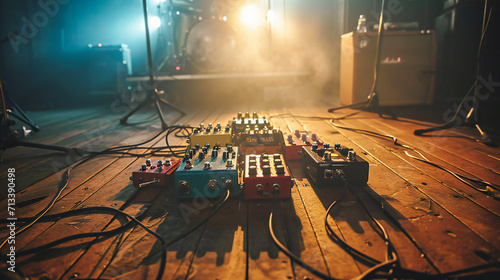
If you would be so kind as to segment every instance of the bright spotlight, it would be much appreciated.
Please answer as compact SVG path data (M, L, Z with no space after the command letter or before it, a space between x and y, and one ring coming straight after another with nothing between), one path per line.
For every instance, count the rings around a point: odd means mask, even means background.
M240 18L244 25L253 29L254 29L262 22L263 18L263 17L260 10L258 6L254 5L248 5L242 9L240 14Z
M149 17L148 23L150 30L154 30L160 27L161 25L161 19L157 16L151 16L153 17Z
M267 21L270 22L274 22L276 18L276 16L273 10L268 10L267 13Z

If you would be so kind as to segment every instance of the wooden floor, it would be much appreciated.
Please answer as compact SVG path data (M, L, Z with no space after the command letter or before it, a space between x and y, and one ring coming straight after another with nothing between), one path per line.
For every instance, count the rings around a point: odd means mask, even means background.
M267 115L275 125L283 130L304 130L314 132L328 143L340 143L352 148L369 162L370 170L368 185L354 187L354 191L373 216L386 228L403 267L431 274L444 273L500 261L500 202L487 194L477 191L444 171L409 157L405 151L418 155L385 139L336 128L325 119L303 117L339 117L352 111L346 110L336 114L328 114L325 107L317 106L313 108L284 108L279 109L241 108ZM231 198L209 222L168 248L165 279L319 279L292 261L274 245L268 230L268 218L272 205L271 201L246 201L241 197ZM72 171L69 184L48 214L93 206L110 206L140 217L143 223L167 240L172 239L209 214L211 208L201 209L213 202L203 199L195 201L178 201L172 184L165 188L149 188L125 205L135 190L129 178L133 170L139 168L145 159L137 157L102 156L85 163ZM16 258L16 268L34 279L154 279L160 266L160 254L154 254L160 246L157 239L139 226L108 238L87 238L70 241L39 253ZM315 269L334 278L351 279L370 267L352 257L328 237L323 221L326 210L330 203L340 197L344 187L318 188L306 177L299 162L288 162L296 183L290 200L280 201L276 207L274 226L278 238L293 252ZM147 140L160 131L159 122L151 112L138 114L129 120L135 125L119 125L121 113L104 107L81 109L34 112L29 115L41 126L41 131L27 139L32 142L82 148L88 150L98 151L108 147L138 143ZM363 112L336 124L397 136L400 142L418 149L430 160L451 170L500 185L500 149L489 147L462 137L468 130L457 130L435 133L436 137L413 136L413 129L426 127L431 124L407 119L392 120L380 118L377 114ZM2 155L0 174L1 189L0 218L7 218L7 169L15 167L16 185L15 217L29 217L43 209L53 197L66 167L82 158L76 154L66 154L21 147L7 150ZM107 230L120 226L126 220L107 214L89 214L49 221L40 221L28 230L16 235L16 252L40 246L69 235ZM378 260L385 260L385 246L357 198L351 192L340 204L329 221L333 228L347 243ZM188 114L180 119L178 113L171 111L165 115L169 123L196 126L200 123L227 123L238 111L227 109L186 110ZM482 277L473 276L469 279L498 278L500 270L499 266L481 271ZM186 139L170 136L170 144L184 144ZM148 147L165 145L164 137L147 144ZM4 227L0 233L5 238L10 232ZM2 255L9 252L8 245L2 248Z

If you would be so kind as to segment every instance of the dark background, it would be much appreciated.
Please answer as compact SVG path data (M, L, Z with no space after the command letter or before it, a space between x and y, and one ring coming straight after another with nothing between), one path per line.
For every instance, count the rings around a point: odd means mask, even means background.
M90 74L93 70L89 61L89 44L117 45L126 43L131 50L133 74L142 75L147 73L144 27L141 0L18 0L20 1L0 1L0 74L6 86L7 93L24 108L29 110L80 106L97 97L88 95ZM421 29L435 29L438 54L435 93L435 104L451 104L462 99L474 81L484 5L484 1L386 0L387 5L396 5L402 8L400 12L387 15L386 20L394 22L406 22L417 21ZM355 30L359 14L365 14L369 25L378 22L381 0L351 0L347 1L321 0L302 1L298 0L271 0L271 6L281 7L287 18L287 25L299 34L286 42L293 52L311 57L312 62L320 49L322 66L316 69L312 68L313 73L327 73L326 78L318 81L318 86L326 96L339 96L339 79L340 35ZM485 37L481 60L481 75L487 80L500 81L498 73L498 54L495 34L499 34L498 2L489 0L489 4L493 9L488 31ZM151 35L155 65L160 64L171 48L165 46L173 38L163 29L152 31ZM485 111L494 112L500 103L497 92L493 92L484 103ZM211 1L178 1L209 11ZM50 15L39 3L56 3L57 11ZM149 0L149 15L158 15L157 0ZM23 41L16 35L24 32L32 37ZM26 29L26 20L35 24L35 30ZM234 5L246 2L239 0L223 0ZM496 118L490 112L485 118ZM39 12L45 12L46 21ZM303 68L312 67L305 63Z

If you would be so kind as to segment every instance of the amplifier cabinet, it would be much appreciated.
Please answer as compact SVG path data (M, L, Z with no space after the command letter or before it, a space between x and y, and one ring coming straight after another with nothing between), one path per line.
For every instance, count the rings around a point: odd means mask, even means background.
M433 100L436 52L434 31L430 30L425 31L384 31L380 52L380 61L377 87L375 91L378 95L380 106L416 105L431 104ZM377 43L377 32L360 33L352 32L341 36L341 49L340 100L343 105L347 105L365 101L370 93L374 76L374 66Z

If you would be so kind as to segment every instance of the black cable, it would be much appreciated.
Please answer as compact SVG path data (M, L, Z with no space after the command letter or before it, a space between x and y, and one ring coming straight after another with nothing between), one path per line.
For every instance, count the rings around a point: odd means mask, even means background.
M412 147L408 145L398 143L398 139L394 136L389 134L384 134L368 130L342 126L336 124L332 122L329 123L334 127L344 129L364 134L378 137L391 139L395 145L403 147L412 150L424 158L422 159L411 155L405 151L406 155L410 157L436 167L445 171L452 175L462 182L469 186L478 191L486 194L500 201L500 197L491 191L487 189L481 189L468 182L464 180L472 181L484 185L488 186L500 192L500 188L494 184L488 182L478 178L473 178L450 170L430 161L422 155L419 151Z
M164 250L168 247L182 239L196 230L201 226L205 224L209 219L217 213L226 202L228 199L230 195L231 191L227 188L225 197L221 198L220 202L219 202L215 208L209 215L189 229L183 232L167 242L162 248L162 250ZM152 253L144 259L148 259L154 256L159 253L161 251L157 251Z
M102 206L98 206L94 207L88 207L46 216L39 219L47 220L57 218L63 218L82 214L86 212L95 211L113 212L126 217L131 220L121 226L111 230L78 234L68 236L34 248L16 252L16 256L23 256L38 253L44 250L72 240L93 237L109 237L117 234L128 228L135 223L157 238L162 244L162 260L158 274L156 279L160 280L162 277L164 272L166 259L166 250L164 249L166 242L159 234L151 230L136 218L118 209ZM31 218L20 218L18 220L28 220ZM5 255L0 255L0 258L5 259Z
M426 129L420 129L414 130L414 134L418 136L422 135L426 133L453 127L453 123L456 121L460 111L465 101L474 88L474 98L473 109L476 108L477 97L478 89L478 80L480 69L480 64L481 50L483 45L484 37L490 22L493 6L491 6L489 13L487 10L488 2L489 1L485 0L485 4L484 9L482 25L481 35L479 43L476 61L476 76L474 81L471 87L458 106L452 119L444 124ZM471 138L472 140L480 142L480 139ZM488 13L487 19L486 16L487 12Z
M271 212L269 216L269 220L268 225L270 234L274 242L278 247L278 248L295 262L316 276L322 278L322 279L337 280L337 279L323 273L313 268L304 262L297 256L283 245L277 238L274 232L273 227L273 215L277 198L277 192L275 192L273 200Z

